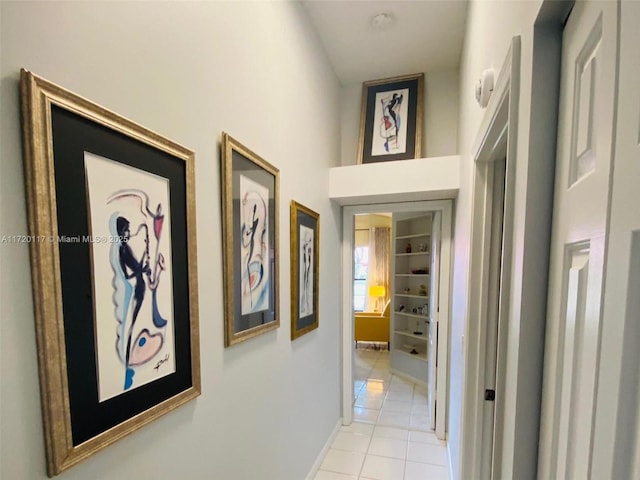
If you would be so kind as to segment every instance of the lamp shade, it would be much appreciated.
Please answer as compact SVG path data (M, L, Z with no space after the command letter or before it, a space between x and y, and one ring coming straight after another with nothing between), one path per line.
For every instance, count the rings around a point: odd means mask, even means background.
M385 296L386 291L384 286L382 285L377 285L373 286L369 286L369 296L376 297L381 297Z

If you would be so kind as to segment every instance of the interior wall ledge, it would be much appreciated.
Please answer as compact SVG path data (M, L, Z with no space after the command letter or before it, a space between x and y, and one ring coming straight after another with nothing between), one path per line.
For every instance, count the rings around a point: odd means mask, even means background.
M415 201L445 199L452 199L457 196L460 185L460 155L455 155L346 166L330 168L329 177L329 198L341 205L351 205L405 201Z

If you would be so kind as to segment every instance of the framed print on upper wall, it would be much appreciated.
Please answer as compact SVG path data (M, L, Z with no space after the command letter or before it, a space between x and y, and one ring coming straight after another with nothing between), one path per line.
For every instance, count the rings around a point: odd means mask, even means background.
M279 270L278 254L279 224L278 218L279 206L279 170L223 131L222 138L222 190L224 269L225 327L225 347L230 346L279 327L278 292Z
M424 73L363 82L361 113L357 164L382 162L420 158L421 154L423 106Z
M55 475L200 394L200 380L193 152L151 131L23 69L21 76L26 187L30 234L23 239L30 244L34 304L48 475Z
M290 226L291 242L291 339L293 340L318 327L319 313L319 214L297 202L292 200Z

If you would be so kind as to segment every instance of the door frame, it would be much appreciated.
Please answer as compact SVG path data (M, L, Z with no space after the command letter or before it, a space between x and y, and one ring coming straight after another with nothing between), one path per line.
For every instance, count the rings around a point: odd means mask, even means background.
M350 425L353 420L353 369L354 331L353 308L353 260L355 215L388 212L392 213L409 212L440 211L442 215L442 233L440 253L441 263L439 301L440 308L439 321L436 392L436 400L437 404L435 432L437 437L443 440L446 438L449 382L448 377L451 288L452 250L452 200L433 200L431 201L422 201L343 206L342 277L342 303L341 307L342 327L342 411L343 425Z
M494 462L503 478L537 479L538 453L544 355L548 269L553 201L562 35L562 26L573 5L573 1L543 0L532 29L523 31L526 49L521 49L521 60L504 60L511 63L509 82L503 82L500 77L508 73L501 73L483 121L472 154L473 158L481 158L482 145L492 147L489 127L495 123L498 104L509 86L509 102L514 108L508 119L509 138L507 155L513 155L515 162L515 196L512 207L513 227L506 235L513 235L510 272L508 324L504 380L504 412L498 412L503 424L501 428L502 451L494 450ZM460 469L457 478L474 478L479 469L481 425L478 405L477 370L471 359L482 346L477 337L478 304L470 303L474 294L472 287L478 278L477 237L479 233L477 223L482 224L482 206L476 198L482 179L476 162L472 180L472 221L470 261L475 273L469 272L469 302L465 322L465 334L467 341L463 343L464 367L461 435L460 440ZM519 78L522 74L523 90L531 96L521 97ZM507 58L513 56L513 43ZM522 138L516 147L516 134Z
M508 316L511 278L514 224L513 211L515 188L515 166L517 150L516 135L517 131L520 76L520 37L514 37L504 62L482 123L472 153L474 161L474 173L472 197L471 234L472 239L469 264L469 305L465 331L468 339L465 358L465 380L463 388L463 427L461 465L461 478L475 478L483 469L483 449L492 448L493 478L501 478L500 471L503 436L506 372L508 337ZM489 288L489 271L491 264L491 252L495 162L505 160L504 204L501 277L501 287L499 291ZM493 432L485 432L484 392L485 388L485 367L487 355L487 331L489 305L497 302L500 306L495 343L497 347L495 396ZM493 439L493 446L487 446L483 439L490 435Z

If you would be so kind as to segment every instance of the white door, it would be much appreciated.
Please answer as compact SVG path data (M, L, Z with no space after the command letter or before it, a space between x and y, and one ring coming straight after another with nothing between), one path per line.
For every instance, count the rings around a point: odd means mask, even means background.
M555 188L550 267L538 479L586 479L591 477L597 384L602 328L603 276L611 174L616 68L617 2L577 1L564 29L563 41Z
M622 1L620 8L620 51L615 153L607 252L602 338L593 455L592 478L640 479L640 237L640 52L640 2Z
M428 347L428 373L427 377L428 383L427 394L428 412L431 428L435 430L436 424L436 402L437 380L437 360L438 338L438 312L440 260L440 244L441 214L435 211L432 218L431 239L430 283Z

